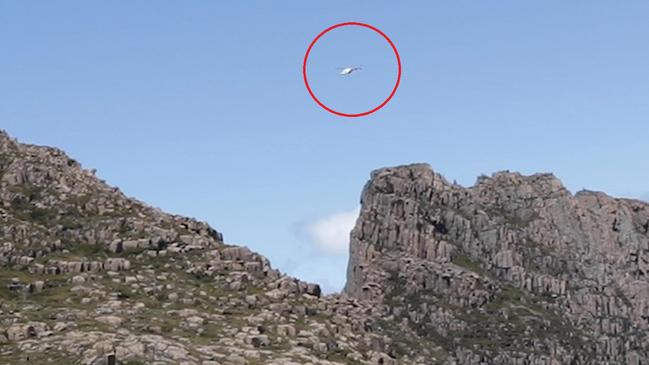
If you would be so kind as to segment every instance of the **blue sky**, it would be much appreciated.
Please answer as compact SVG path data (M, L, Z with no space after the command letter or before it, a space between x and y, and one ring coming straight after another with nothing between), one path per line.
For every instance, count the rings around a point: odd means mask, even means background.
M270 258L275 267L333 290L344 285L347 258L340 246L340 231L352 221L362 188L372 168L425 161L452 180L471 186L477 175L505 169L528 173L552 171L573 191L585 188L626 196L642 196L648 192L649 118L649 3L644 1L444 2L331 1L327 2L183 2L135 1L112 3L94 1L22 2L0 1L0 127L25 142L58 146L128 194L165 210L205 220L224 234L227 242L246 245ZM301 80L302 59L309 43L321 31L334 24L349 21L367 22L383 30L397 45L404 65L401 87L387 107L368 117L351 119L333 116L313 103ZM395 78L394 57L378 36L362 29L348 29L327 35L315 46L309 66L317 94L342 111L357 112L383 98ZM364 71L344 80L336 74L336 67L362 63Z

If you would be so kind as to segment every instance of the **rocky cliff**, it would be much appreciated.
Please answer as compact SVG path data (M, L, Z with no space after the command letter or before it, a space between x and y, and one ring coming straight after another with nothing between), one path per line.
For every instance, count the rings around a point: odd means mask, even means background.
M524 175L508 172L479 177L474 186L467 188L448 182L427 165L417 164L374 171L363 192L361 214L351 235L350 259L345 293L352 297L373 302L385 309L383 320L386 331L392 329L392 338L398 338L399 331L412 330L416 332L411 349L418 343L435 358L446 364L649 364L649 342L647 338L649 313L649 205L638 200L616 199L599 192L581 191L573 195L551 174Z

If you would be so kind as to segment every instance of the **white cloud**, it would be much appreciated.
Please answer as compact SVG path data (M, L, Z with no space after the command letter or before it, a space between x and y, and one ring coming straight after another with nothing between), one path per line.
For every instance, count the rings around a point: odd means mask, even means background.
M309 223L304 227L306 234L317 250L324 254L335 255L344 255L348 253L349 240L349 236L359 214L360 208L357 208L351 211L338 212Z

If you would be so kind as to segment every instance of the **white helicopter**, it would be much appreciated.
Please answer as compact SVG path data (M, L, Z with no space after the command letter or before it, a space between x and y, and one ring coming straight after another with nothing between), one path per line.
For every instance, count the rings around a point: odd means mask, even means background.
M338 73L341 75L346 75L344 76L350 75L354 72L362 70L362 66L352 66L348 67L342 67L338 68L340 72Z

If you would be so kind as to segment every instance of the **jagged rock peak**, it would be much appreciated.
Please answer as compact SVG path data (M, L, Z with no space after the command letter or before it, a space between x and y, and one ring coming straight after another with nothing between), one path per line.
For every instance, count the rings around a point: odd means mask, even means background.
M468 188L449 183L424 163L376 170L363 190L361 213L351 234L350 255L345 294L388 307L390 313L449 354L447 360L463 364L474 364L473 358L495 364L613 363L640 364L649 361L646 331L649 326L649 204L636 200L612 198L602 193L582 192L573 196L553 174L524 175L507 171L479 177L474 185ZM456 342L443 340L455 337Z

